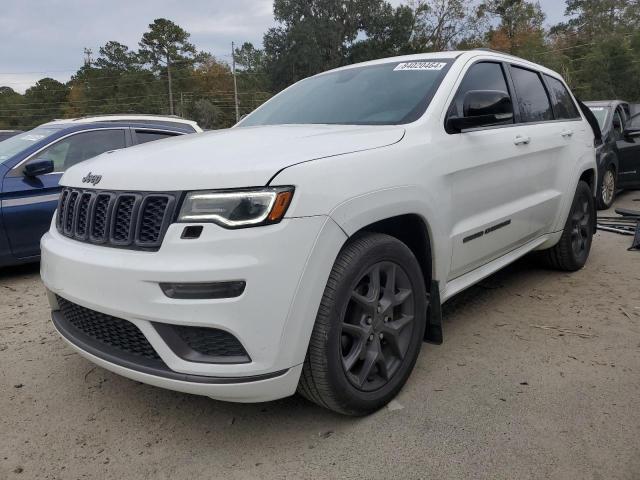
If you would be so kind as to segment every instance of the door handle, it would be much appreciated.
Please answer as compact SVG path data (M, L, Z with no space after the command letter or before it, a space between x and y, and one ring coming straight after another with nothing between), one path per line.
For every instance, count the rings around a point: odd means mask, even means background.
M571 130L565 130L561 132L561 136L565 138L570 137L575 133Z
M527 145L530 143L531 139L530 137L526 136L519 135L515 137L514 141L514 145Z

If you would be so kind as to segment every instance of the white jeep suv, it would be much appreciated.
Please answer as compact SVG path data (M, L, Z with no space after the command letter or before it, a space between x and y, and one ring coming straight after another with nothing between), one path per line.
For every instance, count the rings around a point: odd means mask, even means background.
M362 415L380 408L396 395L410 375L424 340L442 343L440 303L529 252L541 249L551 266L568 271L580 269L587 260L595 225L594 192L597 185L594 134L559 74L513 56L478 50L424 54L385 59L345 67L302 80L271 99L232 129L176 138L105 154L68 170L60 182L65 186L50 231L42 238L42 278L49 293L55 327L69 344L94 363L126 377L157 386L229 401L252 402L272 400L298 392L320 405L345 414Z

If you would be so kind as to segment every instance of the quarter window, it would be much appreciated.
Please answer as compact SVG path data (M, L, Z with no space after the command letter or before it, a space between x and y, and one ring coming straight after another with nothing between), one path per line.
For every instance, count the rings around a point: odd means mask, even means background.
M541 79L538 73L522 68L511 66L511 72L516 92L521 119L521 122L526 123L553 120L553 113L548 96Z
M448 117L464 117L463 105L465 97L468 92L478 90L490 90L504 92L508 94L509 91L501 64L490 62L481 62L475 64L469 68L457 92L454 100L448 112ZM513 118L507 122L513 124Z
M555 78L545 75L546 80L548 85L553 103L553 109L555 113L556 119L579 119L580 117L579 113L567 89L562 82Z

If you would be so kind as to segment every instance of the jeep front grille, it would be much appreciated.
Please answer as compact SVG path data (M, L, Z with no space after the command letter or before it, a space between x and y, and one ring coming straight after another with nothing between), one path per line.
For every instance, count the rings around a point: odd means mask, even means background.
M115 247L155 251L159 249L167 229L173 218L178 197L177 193L135 192L116 192L97 190L85 190L66 187L62 191L58 206L56 224L57 230L66 237L82 242Z

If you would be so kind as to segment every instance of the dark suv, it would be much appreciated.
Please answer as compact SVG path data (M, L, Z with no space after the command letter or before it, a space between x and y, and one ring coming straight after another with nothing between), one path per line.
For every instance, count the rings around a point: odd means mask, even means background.
M597 149L599 185L597 195L597 204L599 209L608 209L613 203L616 192L620 189L640 187L640 114L635 106L623 101L615 100L599 101L585 102L597 119L602 132L602 143Z
M105 152L174 136L193 133L199 131L189 124L183 124L172 118L165 123L158 119L151 121L140 120L116 121L109 118L103 121L69 120L51 122L12 137L0 143L0 267L8 265L38 260L40 253L40 238L48 229L57 204L61 188L58 183L64 171L76 164Z

